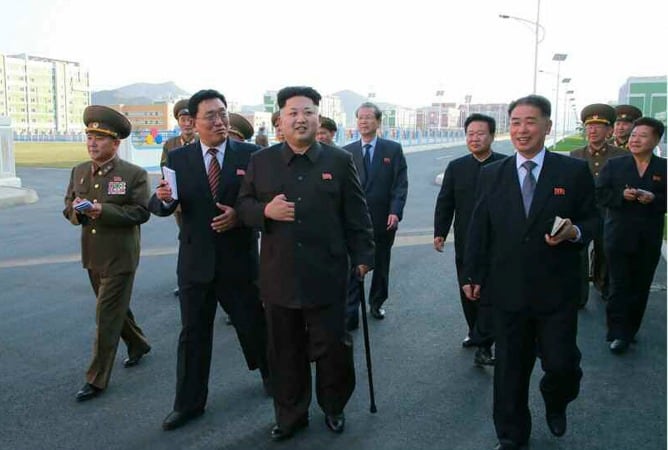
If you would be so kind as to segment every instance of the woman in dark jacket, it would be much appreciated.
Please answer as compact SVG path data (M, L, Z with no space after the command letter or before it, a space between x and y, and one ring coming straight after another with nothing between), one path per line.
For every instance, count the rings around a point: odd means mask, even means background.
M666 160L653 155L653 150L662 137L665 127L661 122L652 118L643 117L635 121L629 143L630 154L609 160L597 180L597 201L606 211L604 223L604 243L610 266L610 297L607 307L608 334L606 339L610 342L610 351L617 354L625 353L640 327L647 303L651 283L660 257L666 208Z

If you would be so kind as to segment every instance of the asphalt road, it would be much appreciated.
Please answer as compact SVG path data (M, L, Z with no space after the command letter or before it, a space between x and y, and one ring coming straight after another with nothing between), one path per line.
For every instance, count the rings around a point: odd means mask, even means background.
M439 189L432 181L451 159L466 152L463 147L408 154L410 187L408 203L393 256L387 319L370 323L378 414L370 414L361 331L355 332L357 387L346 410L346 432L337 436L328 431L314 398L309 428L286 443L270 443L269 432L273 423L273 403L263 395L259 374L247 371L233 329L218 315L207 414L182 429L164 433L159 425L172 406L175 381L176 344L180 325L178 303L171 293L175 285L176 227L172 218L152 218L142 229L143 254L135 284L132 308L154 349L136 368L124 369L125 347L121 344L108 390L100 398L78 404L73 396L82 383L93 341L95 300L79 260L79 231L61 217L62 199L70 171L53 169L18 169L24 185L38 190L39 203L0 210L0 409L0 449L315 449L492 449L496 440L491 418L492 370L473 367L473 352L460 347L466 330L455 283L453 247L449 242L443 255L431 249L434 200ZM610 355L605 342L604 305L593 291L588 307L580 313L579 337L584 375L580 397L568 408L569 430L561 440L551 436L544 420L544 409L537 384L542 370L535 366L530 399L534 421L530 449L666 449L666 264L661 260L645 319L636 344L622 357ZM496 148L509 152L508 143L499 143Z

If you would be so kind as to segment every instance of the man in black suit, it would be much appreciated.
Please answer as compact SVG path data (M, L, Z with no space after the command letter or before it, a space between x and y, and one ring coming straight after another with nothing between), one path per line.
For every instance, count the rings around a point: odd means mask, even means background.
M371 222L357 174L350 154L341 149L316 142L320 94L310 87L287 87L278 92L277 100L280 110L280 126L286 141L264 149L253 155L239 194L238 211L243 222L262 229L260 265L260 294L266 310L269 341L269 364L273 387L276 424L271 433L272 440L285 440L309 424L308 411L312 392L310 362L316 361L316 394L328 428L337 434L344 430L344 408L354 389L355 379L351 338L345 331L345 308L349 261L357 268L357 276L361 278L373 264L373 242Z
M481 168L506 156L492 151L491 146L494 140L496 124L492 117L476 113L469 116L465 121L466 143L470 154L454 160L449 163L445 171L440 191L436 202L434 224L434 249L443 253L444 244L454 218L455 248L455 259L458 276L461 279L465 246L468 226L475 202L476 185ZM473 362L478 365L494 365L491 349L493 342L489 311L492 306L487 298L474 301L469 300L460 288L460 298L468 328L468 333L462 344L465 347L478 346Z
M149 210L160 217L170 215L180 204L182 212L182 221L177 269L182 326L178 346L176 395L173 410L162 423L165 430L175 429L203 413L206 405L216 303L220 304L233 321L249 370L260 369L265 389L269 389L268 369L266 359L266 326L257 288L258 263L257 232L239 221L234 207L242 178L245 174L251 154L260 148L256 145L238 142L227 138L229 123L226 98L216 90L203 90L192 96L189 102L189 109L200 137L200 141L168 153L166 166L176 172L177 185L174 192L166 180L162 181L149 202Z
M483 167L480 174L476 204L471 220L466 247L463 288L468 298L475 299L487 294L492 298L496 360L494 379L494 421L499 442L497 449L516 449L528 442L531 428L531 416L528 406L528 388L537 350L541 353L541 364L545 373L540 383L549 429L557 437L566 432L566 406L578 396L582 372L580 366L581 355L576 343L579 283L583 274L580 269L580 251L600 230L600 219L595 207L593 178L585 162L544 150L544 142L551 129L550 102L542 96L531 95L512 102L509 107L511 139L516 151L516 155ZM557 216L564 219L560 230L552 230Z
M376 319L383 319L386 311L381 307L388 297L389 274L391 251L398 225L402 218L408 190L407 167L401 144L376 136L381 123L382 113L376 105L370 102L364 102L356 110L357 125L361 136L360 140L343 147L352 154L366 198L373 225L375 248L375 262L369 297L370 314ZM356 281L353 267L348 296L347 327L349 331L358 328L358 313L361 300L360 284Z

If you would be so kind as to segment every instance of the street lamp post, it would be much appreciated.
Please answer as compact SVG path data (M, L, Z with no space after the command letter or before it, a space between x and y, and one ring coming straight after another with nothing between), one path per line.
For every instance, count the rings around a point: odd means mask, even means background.
M574 94L574 90L566 90L564 96L564 111L562 129L562 136L565 136L567 128L567 124L568 102L568 96ZM565 83L566 78L562 81Z
M499 17L503 19L511 19L525 23L534 26L535 37L534 44L534 59L533 82L533 88L532 93L535 94L537 90L538 57L538 45L541 43L545 36L545 29L540 23L540 6L541 0L537 0L537 7L536 20L534 21L506 14L499 14Z
M553 123L554 131L554 136L553 147L556 147L557 141L557 126L558 114L559 92L559 87L561 79L560 76L560 65L562 61L566 60L568 54L556 53L553 56L552 60L557 62L557 79L555 100L555 104L554 125ZM565 78L563 82L570 82L570 78Z

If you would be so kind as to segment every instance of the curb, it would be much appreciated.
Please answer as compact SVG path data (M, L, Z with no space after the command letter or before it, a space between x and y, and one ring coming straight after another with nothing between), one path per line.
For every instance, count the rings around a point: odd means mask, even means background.
M14 206L36 203L39 199L36 191L32 189L4 186L0 186L0 208L6 208Z

